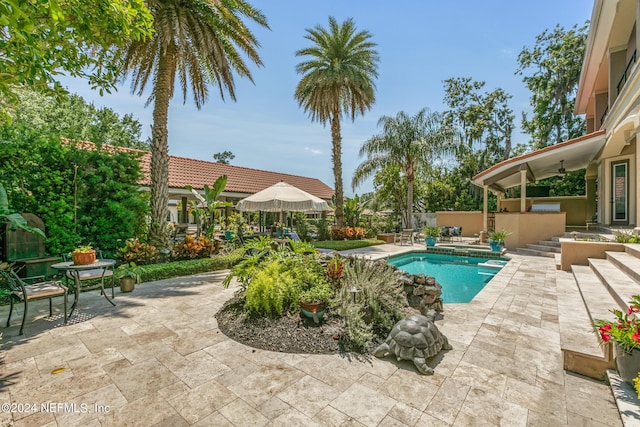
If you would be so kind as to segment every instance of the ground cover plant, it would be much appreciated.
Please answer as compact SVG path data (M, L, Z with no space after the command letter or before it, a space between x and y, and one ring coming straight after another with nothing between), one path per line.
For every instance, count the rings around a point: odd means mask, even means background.
M382 261L374 262L359 258L346 258L318 253L309 253L308 246L286 247L271 244L271 239L263 238L243 245L244 255L242 261L234 265L224 283L226 287L236 282L239 286L235 295L216 315L221 331L233 339L254 347L284 352L333 353L340 351L370 352L384 339L395 323L409 311L403 289L400 271ZM312 320L300 314L300 303L302 299L328 301L322 322L317 324Z
M330 249L340 251L359 248L376 245L382 244L386 243L384 241L375 239L363 239L361 240L329 240L310 242L314 247L324 249Z

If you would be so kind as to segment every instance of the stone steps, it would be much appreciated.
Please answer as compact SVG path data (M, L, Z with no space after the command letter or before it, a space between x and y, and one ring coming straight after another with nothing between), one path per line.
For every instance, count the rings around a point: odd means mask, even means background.
M523 255L535 256L539 256L553 258L555 257L555 252L552 252L539 250L527 248L516 248L516 253Z
M558 246L547 245L543 244L527 244L525 248L530 249L538 250L544 252L562 253L561 252L561 248L558 244Z
M628 252L619 252L607 251L606 254L608 260L622 271L631 277L639 283L640 283L640 258L637 257ZM628 249L629 245L625 248Z
M621 272L618 267L606 259L589 259L589 263L591 268L602 284L604 284L609 292L616 301L620 310L626 311L628 308L628 303L633 295L640 294L640 284L630 276Z

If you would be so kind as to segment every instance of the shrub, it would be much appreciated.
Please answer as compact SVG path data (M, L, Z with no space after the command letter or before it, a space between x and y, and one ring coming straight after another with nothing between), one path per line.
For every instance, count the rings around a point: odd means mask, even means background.
M146 282L159 280L208 272L229 269L240 261L243 251L236 250L231 253L226 255L218 255L212 258L208 258L182 261L175 261L166 263L147 265L140 271L141 281Z
M354 348L363 349L372 341L372 331L390 331L394 324L404 316L404 308L408 305L398 271L383 261L372 261L362 258L354 258L345 262L343 273L343 282L332 303L342 318L349 342ZM357 289L357 294L351 291Z
M276 258L264 263L257 271L247 287L245 295L245 308L253 312L264 315L270 315L274 314L281 315L287 310L291 308L295 308L299 306L299 299L303 289L302 282L295 277L294 271L287 266L282 260Z
M365 238L365 229L361 227L341 227L335 226L331 228L331 240L342 240L346 239L351 240L357 240Z
M158 259L158 250L152 245L141 242L136 238L126 240L125 247L118 249L118 258L124 263L134 263L138 265L146 265L155 263Z
M619 243L639 243L640 241L640 236L636 235L631 232L619 231L617 229L614 233L615 241Z
M187 236L180 242L173 247L173 257L178 260L190 259L207 258L211 256L215 251L214 241L203 235L198 237Z

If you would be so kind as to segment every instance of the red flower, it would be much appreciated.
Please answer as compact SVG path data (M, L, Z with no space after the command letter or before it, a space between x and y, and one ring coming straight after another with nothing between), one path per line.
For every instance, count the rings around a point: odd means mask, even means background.
M603 342L609 342L610 338L610 335L606 333L602 332L601 331L600 335Z
M639 312L638 308L634 306L630 306L628 311L628 315L632 315L634 313Z
M602 331L610 331L612 329L612 325L611 324L607 324L605 325L604 325L599 328L601 332Z
M640 332L636 331L632 336L632 339L639 343L640 343Z

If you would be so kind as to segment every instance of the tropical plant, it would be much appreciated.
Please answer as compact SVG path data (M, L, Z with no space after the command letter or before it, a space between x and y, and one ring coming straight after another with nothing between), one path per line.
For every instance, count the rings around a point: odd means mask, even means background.
M211 256L215 251L215 245L213 241L207 237L202 235L196 237L187 235L182 241L173 246L173 255L175 259L180 260L189 259L206 258Z
M634 232L627 232L620 230L615 230L614 233L614 238L616 242L621 243L639 243L640 241L640 236L637 234L632 233Z
M117 279L125 278L129 278L134 279L135 284L139 284L142 283L142 275L145 270L141 267L136 265L136 264L132 262L123 264L117 267L114 274Z
M382 126L382 133L369 139L361 146L359 155L367 157L365 161L358 166L353 174L352 185L354 189L366 179L382 168L390 166L395 166L399 168L407 185L406 214L406 228L413 228L412 214L414 205L413 190L417 170L421 167L427 167L437 155L454 149L455 133L451 127L444 123L442 115L436 112L432 113L426 108L411 116L401 110L395 117L383 116L378 120L378 126Z
M138 238L127 239L124 247L118 250L118 257L126 264L134 263L138 265L145 265L157 262L159 254L157 248L149 244L140 242Z
M178 89L182 92L185 102L190 86L197 109L201 108L209 93L209 85L217 86L220 96L224 99L225 92L235 101L234 73L252 80L251 72L240 55L241 50L254 64L263 65L256 50L260 43L241 18L245 18L261 26L268 28L267 20L263 14L244 0L183 0L149 0L147 4L153 16L154 33L150 39L133 41L127 46L122 75L132 77L132 91L141 95L151 80L154 84L147 102L154 104L151 144L151 210L150 243L163 248L169 245L164 226L168 202L168 132L167 128L169 103L174 94L177 74L179 78Z
M75 248L73 251L73 253L89 253L93 251L95 251L94 250L91 244L86 244L88 245L83 245Z
M440 227L434 226L426 226L428 227L424 227L422 231L425 236L427 237L436 238L440 236L441 232L441 231Z
M488 237L490 241L492 241L496 242L500 244L504 244L505 240L512 234L508 231L503 229L504 230L490 232Z
M603 343L613 342L620 346L625 352L629 353L633 350L640 350L640 320L635 313L640 313L640 295L634 295L629 303L629 307L626 313L616 308L610 311L615 315L615 321L607 321L599 319L595 319L593 324L599 333Z
M308 304L325 304L329 302L333 297L334 293L331 287L326 283L316 285L312 286L300 294L300 302Z
M317 121L323 124L330 123L332 139L332 156L335 197L335 213L337 224L341 227L344 222L343 199L341 133L340 121L343 114L350 115L353 122L357 113L361 114L370 109L375 101L375 86L374 81L377 76L379 57L369 31L357 31L353 19L348 19L341 24L333 17L329 17L329 25L328 29L318 25L312 29L307 29L306 39L312 42L313 46L298 50L295 56L311 58L298 64L295 71L303 76L296 88L294 97L309 115L312 121Z
M346 197L344 201L344 210L345 226L356 227L360 226L360 218L367 204L367 201L361 200L359 196L356 193L353 198Z
M8 197L3 185L0 182L0 224L9 224L11 228L20 229L37 234L44 238L46 237L43 231L38 228L29 226L25 218L18 213L10 213L9 206Z
M202 232L210 236L214 233L215 214L216 210L223 207L230 207L234 205L230 202L217 200L225 189L227 181L227 175L220 175L211 187L204 183L204 197L191 186L184 187L192 193L200 203L196 208L196 216L198 228L198 235Z

